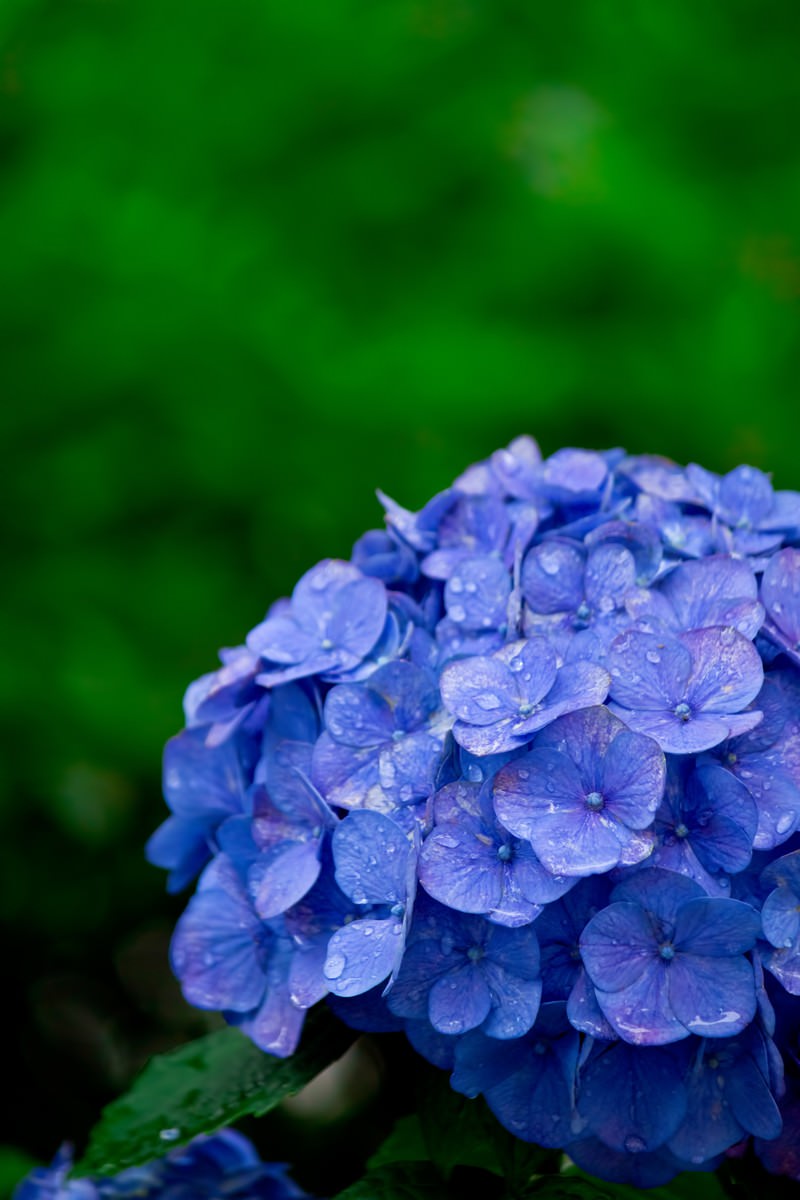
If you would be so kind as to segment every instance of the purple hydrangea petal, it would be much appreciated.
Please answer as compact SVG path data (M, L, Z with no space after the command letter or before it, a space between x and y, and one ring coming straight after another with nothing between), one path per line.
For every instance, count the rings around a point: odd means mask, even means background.
M480 822L474 819L468 823L444 825L435 829L425 841L420 858L420 881L428 893L442 903L463 912L487 913L500 903L503 892L503 863L498 857L496 844L488 843Z
M659 591L673 609L676 628L686 631L709 627L734 625L741 633L750 638L754 637L763 620L763 610L758 603L758 586L751 566L743 560L724 555L716 555L698 561L682 563L659 584Z
M403 951L402 922L397 916L381 920L366 918L354 921L332 934L323 971L329 990L339 997L349 997L362 994L383 981L395 968Z
M674 926L680 907L687 901L704 895L702 888L695 882L666 870L654 869L647 873L638 873L625 877L613 890L611 898L614 902L621 901L636 903L663 923Z
M545 615L577 610L584 597L584 573L586 556L582 548L573 543L557 539L549 539L531 550L526 556L522 567L521 586L525 600L534 612Z
M761 590L761 596L770 620L776 626L789 648L796 649L800 641L800 550L788 548L782 550L771 558L764 572Z
M597 913L587 924L580 938L581 957L595 986L607 992L616 992L629 987L641 978L656 960L657 945L653 922L638 904L623 901L614 903Z
M237 898L220 889L210 888L196 894L177 923L170 950L171 964L187 1000L197 1008L246 1012L255 1008L263 997L266 983L260 942L266 931L243 897Z
M689 1032L707 1037L726 1037L739 1033L753 1020L756 1010L755 986L752 967L743 957L706 957L693 953L677 954L667 968L670 1004L676 1017ZM708 900L712 904L737 902Z
M656 1149L676 1133L686 1114L687 1096L682 1077L684 1064L673 1051L658 1047L631 1046L623 1041L595 1050L582 1070L578 1112L588 1121L589 1129L613 1149L623 1152L638 1153Z
M428 1013L431 1023L440 1033L452 1035L465 1033L481 1024L489 1014L492 1007L491 993L483 973L472 963L464 963L437 980L430 989Z
M636 567L633 555L626 547L611 542L606 542L595 546L590 550L586 565L584 585L587 602L591 610L601 615L606 615L618 607L626 593L634 586L636 577Z
M564 753L546 748L538 748L500 769L493 782L494 805L498 817L504 827L517 836L530 841L543 824L547 825L551 816L583 807L585 792L584 784L577 767Z
M324 718L326 728L337 741L358 748L373 746L391 737L395 724L391 707L385 698L377 693L372 687L366 687L355 684L341 684L331 689L325 701Z
M692 658L692 673L686 697L691 706L701 708L704 713L725 714L736 713L756 698L763 684L764 674L761 659L753 644L731 627L695 630L681 635L680 640L690 651Z
M761 931L760 915L747 904L739 900L698 897L687 901L681 905L676 916L673 940L676 950L690 954L711 957L722 957L744 953L752 948Z
M800 906L797 895L787 887L780 887L771 892L764 902L761 913L764 935L775 948L790 948L796 941L800 932Z
M624 729L611 741L602 763L602 781L599 790L616 817L633 829L643 829L650 825L663 793L666 774L666 763L663 752L654 740Z
M688 649L676 639L632 631L619 636L611 645L608 656L608 662L611 675L610 698L618 707L638 712L643 709L657 712L673 708L683 700L692 670L692 658Z
M497 628L505 622L508 602L511 589L511 579L503 562L491 556L464 559L446 582L444 598L449 618L462 629L471 632L478 632L488 628Z
M673 1013L666 965L654 956L638 978L628 986L615 991L606 991L596 987L597 999L605 1015L621 1038L636 1045L651 1046L671 1043L687 1037L690 1031Z
M493 658L478 657L449 663L443 670L440 681L442 698L447 708L462 721L473 726L492 726L500 719L515 717L518 711L519 701L514 676L505 664Z
M580 969L567 999L567 1015L574 1028L594 1038L602 1040L614 1040L618 1035L605 1017L598 1003L595 990L585 970Z
M248 884L256 911L262 919L272 918L280 914L303 898L317 880L321 868L318 843L314 841L301 842L284 842L273 850L260 856L251 867L248 876Z
M356 810L349 814L336 828L332 840L336 881L341 890L357 904L402 903L406 901L406 874L411 845L404 831L391 819L380 813L367 810Z

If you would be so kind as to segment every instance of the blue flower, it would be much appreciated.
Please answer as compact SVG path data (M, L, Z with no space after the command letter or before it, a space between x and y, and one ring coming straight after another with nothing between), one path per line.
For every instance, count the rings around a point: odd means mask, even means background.
M538 1011L541 992L538 943L532 926L513 929L491 923L478 916L464 915L420 897L400 970L387 999L390 1010L399 1016L416 1020L428 1019L438 1032L453 1035L479 1028L493 1038L517 1038L531 1027Z
M532 751L499 770L494 782L494 805L501 823L514 834L529 841L541 862L555 875L580 876L607 871L621 863L634 864L652 852L652 837L642 834L650 826L664 790L665 758L655 740L630 731L604 707L598 706L562 716L539 734Z
M419 864L419 879L428 894L457 911L485 914L489 920L511 927L530 923L542 910L542 906L560 897L573 886L574 879L554 876L544 868L529 845L510 835L495 819L490 790L477 783L461 781L447 785L433 797L434 828L424 841Z
M186 1146L174 1148L163 1157L141 1167L126 1169L114 1176L95 1179L68 1180L66 1176L72 1165L72 1156L69 1147L62 1148L50 1168L37 1168L18 1186L13 1200L120 1200L136 1197L145 1200L213 1200L223 1195L229 1200L303 1200L307 1195L289 1178L285 1164L262 1163L251 1142L236 1130L225 1129L213 1134L198 1136Z
M391 984L400 965L415 896L417 851L412 841L400 827L381 813L365 810L355 812L335 830L332 841L336 882L341 891L360 908L360 915L333 934L329 942L323 970L329 989L339 997L352 997L368 991L389 976Z
M580 939L581 953L602 1010L620 1037L638 1045L657 1045L676 1041L693 1034L715 1038L739 1034L753 1019L756 1009L756 992L752 966L743 955L754 946L761 927L758 913L740 900L709 898L693 880L656 869L638 873L615 888L611 904L590 920Z
M318 675L331 679L358 666L374 647L384 628L387 611L387 598L384 586L379 580L365 576L352 564L335 560L325 560L306 573L296 585L290 603L275 614L271 614L248 635L247 647L266 664L257 679L264 686L271 686L312 675Z
M767 618L763 633L793 662L800 664L800 550L787 548L774 555L766 566L762 580L761 596L766 610Z
M562 714L605 700L610 677L601 667L589 662L566 663L560 667L556 653L543 638L512 642L490 657L478 656L449 663L442 672L440 686L445 705L457 718L452 730L455 739L474 755L494 754L522 747L535 732Z
M759 711L743 711L757 695L763 683L763 665L753 644L731 627L713 627L681 634L674 638L633 631L624 633L612 643L607 660L612 678L608 705L629 727L653 737L667 753L695 754L715 746L727 738L750 731L762 719Z
M326 699L324 713L325 730L315 746L312 765L312 780L331 804L349 808L366 807L389 812L424 799L432 792L446 750L446 737L453 720L440 709L440 697L434 676L410 662L396 661L376 670L363 685L343 684L332 689Z

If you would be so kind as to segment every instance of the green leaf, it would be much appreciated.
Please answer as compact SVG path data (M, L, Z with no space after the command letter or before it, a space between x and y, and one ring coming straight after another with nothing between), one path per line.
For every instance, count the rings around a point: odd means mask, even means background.
M399 1119L389 1135L367 1162L367 1169L372 1170L393 1163L408 1161L423 1161L428 1155L419 1118L415 1113Z
M114 1173L126 1167L140 1165L164 1154L169 1147L182 1144L199 1134L214 1131L246 1115L262 1115L299 1090L345 1051L356 1035L322 1007L309 1013L300 1045L291 1058L279 1059L262 1052L236 1028L226 1028L150 1060L127 1094L108 1105L91 1136L87 1153L75 1170L78 1175Z
M12 1146L2 1145L0 1149L0 1197L4 1198L11 1195L17 1183L37 1165L36 1160L24 1151Z
M451 1200L447 1186L431 1162L417 1162L404 1162L382 1166L370 1171L361 1179L338 1194L333 1200Z
M669 1183L646 1191L648 1200L726 1200L726 1193L717 1176L711 1172L683 1172ZM569 1183L589 1184L597 1190L586 1192L564 1192L564 1197L584 1197L588 1200L606 1200L636 1200L642 1196L642 1190L633 1186L616 1183L611 1184L586 1174L574 1166L570 1166L561 1179ZM530 1192L532 1197L543 1195L549 1200L560 1200L561 1193L557 1191L550 1192L546 1188Z
M452 1090L445 1075L439 1071L430 1071L422 1077L418 1098L418 1109L423 1137L429 1155L447 1178L456 1166L480 1167L503 1177L513 1192L523 1187L533 1176L557 1170L562 1155L519 1140L501 1126L482 1098L469 1099Z

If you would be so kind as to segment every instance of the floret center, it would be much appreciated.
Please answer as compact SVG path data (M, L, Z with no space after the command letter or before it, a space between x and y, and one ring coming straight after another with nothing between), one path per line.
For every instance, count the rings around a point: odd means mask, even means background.
M661 958L666 961L671 961L675 955L675 948L671 942L664 942L659 948L659 953Z
M680 823L675 826L674 832L676 837L681 838L686 838L689 833L688 827L684 823Z
M500 861L507 862L512 858L512 848L509 844L505 843L497 849L497 856Z
M674 708L674 715L684 722L688 722L691 717L691 710L689 705L685 702L681 702Z
M587 807L592 811L600 811L604 806L604 797L599 791L593 791L586 795L585 802Z

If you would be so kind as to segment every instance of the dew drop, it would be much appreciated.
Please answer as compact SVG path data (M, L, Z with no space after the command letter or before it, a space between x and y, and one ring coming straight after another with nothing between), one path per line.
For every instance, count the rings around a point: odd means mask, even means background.
M655 650L648 650L646 653L646 659L652 664L657 664L661 662L661 658L659 653Z
M641 1137L634 1135L630 1135L625 1140L624 1145L625 1149L628 1153L635 1154L640 1153L646 1149L646 1143Z
M451 591L457 594L462 592L464 587L463 582L459 576L453 576L448 583Z
M463 622L466 618L466 612L462 605L454 605L449 608L448 614L453 621L458 623Z
M790 814L785 814L778 819L775 826L777 834L783 834L789 829L792 823L792 818Z
M335 951L325 962L323 970L326 978L333 980L339 979L346 967L346 959L344 955Z
M181 1132L179 1128L165 1128L160 1131L159 1134L160 1139L166 1142L173 1142L179 1139Z

